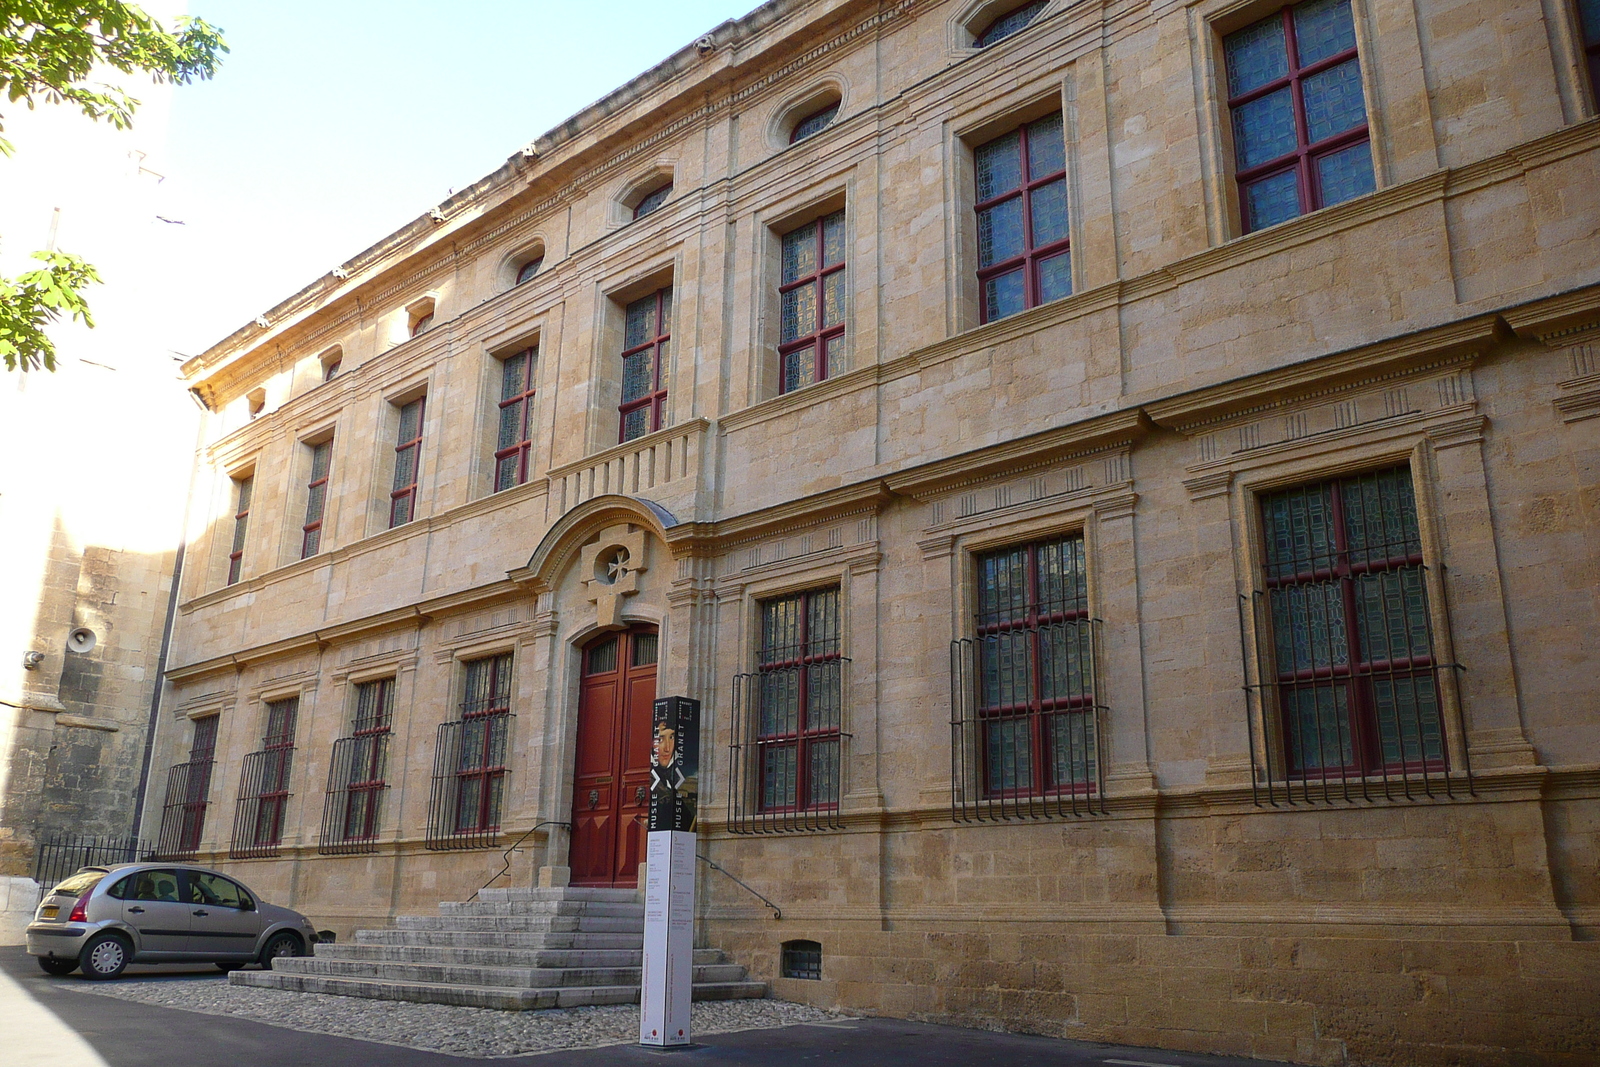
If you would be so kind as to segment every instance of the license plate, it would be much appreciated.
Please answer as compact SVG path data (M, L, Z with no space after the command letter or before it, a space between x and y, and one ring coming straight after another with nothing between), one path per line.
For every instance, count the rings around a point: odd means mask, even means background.
M40 912L40 918L45 919L52 919L58 916L59 908L57 905L45 905Z

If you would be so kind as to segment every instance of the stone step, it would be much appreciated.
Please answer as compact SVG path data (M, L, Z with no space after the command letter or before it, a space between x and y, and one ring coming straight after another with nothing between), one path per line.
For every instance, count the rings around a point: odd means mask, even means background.
M438 914L448 916L478 916L487 917L510 916L596 916L643 917L644 904L629 902L608 902L555 900L557 901L505 901L441 902L438 906Z
M435 963L483 966L515 966L569 968L584 967L637 967L641 965L642 951L638 944L628 948L518 948L501 946L467 947L451 945L399 945L356 942L352 943L325 943L315 946L314 955L320 958L351 960L388 961L402 963ZM696 949L693 956L695 965L714 965L728 962L724 954L718 949Z
M542 887L538 888L493 888L480 890L477 895L478 900L489 902L528 901L557 901L561 900L627 903L638 903L638 894L636 890L592 887Z
M637 987L641 980L641 967L610 967L564 968L481 966L439 963L411 963L340 959L314 956L284 958L274 962L274 970L285 973L380 980L409 985L446 983L457 985L516 989L630 986ZM746 970L738 964L715 964L694 967L694 981L698 983L725 984L744 981Z
M230 983L236 985L369 998L514 1010L638 1002L640 993L639 986L579 987L516 989L420 982L400 982L277 971L239 971L229 974ZM693 992L694 1000L760 999L767 995L766 983L747 981L697 984Z
M469 948L574 949L641 949L643 932L516 931L492 930L463 931L459 930L365 929L356 931L353 944L374 945L433 946Z
M626 932L643 934L644 916L589 916L585 915L525 916L442 916L396 916L395 923L399 929L424 930L535 932Z

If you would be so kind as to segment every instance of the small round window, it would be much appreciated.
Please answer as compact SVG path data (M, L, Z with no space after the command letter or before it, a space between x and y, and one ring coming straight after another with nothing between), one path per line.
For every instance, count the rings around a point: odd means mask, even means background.
M833 101L824 107L809 114L798 121L791 132L790 143L797 143L818 133L831 124L837 115L840 107L840 101Z
M542 255L529 260L521 266L517 272L516 283L519 285L533 278L542 267L543 261Z
M658 210L669 197L672 190L671 182L645 195L634 209L634 219L640 219Z

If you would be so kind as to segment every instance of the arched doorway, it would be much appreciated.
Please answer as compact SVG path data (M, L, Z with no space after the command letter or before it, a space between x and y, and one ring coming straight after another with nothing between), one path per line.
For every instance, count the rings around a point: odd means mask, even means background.
M659 636L655 626L639 625L622 632L609 633L595 639L583 649L577 729L570 861L572 885L629 887L637 884L637 867L644 860L645 820L648 810L652 712L655 695Z

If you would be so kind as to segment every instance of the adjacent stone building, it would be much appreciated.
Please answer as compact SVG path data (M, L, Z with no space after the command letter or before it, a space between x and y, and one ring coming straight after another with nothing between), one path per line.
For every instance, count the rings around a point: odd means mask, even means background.
M783 911L703 866L700 934L794 998L907 1017L1318 1063L1579 1063L1600 1048L1600 714L1594 634L1600 629L1600 129L1594 85L1600 10L1566 0L1192 0L774 0L696 42L529 145L504 166L184 365L207 409L146 819L168 853L217 863L340 932L469 895L486 883L632 885L638 869L650 698L679 693L702 701L701 849Z

